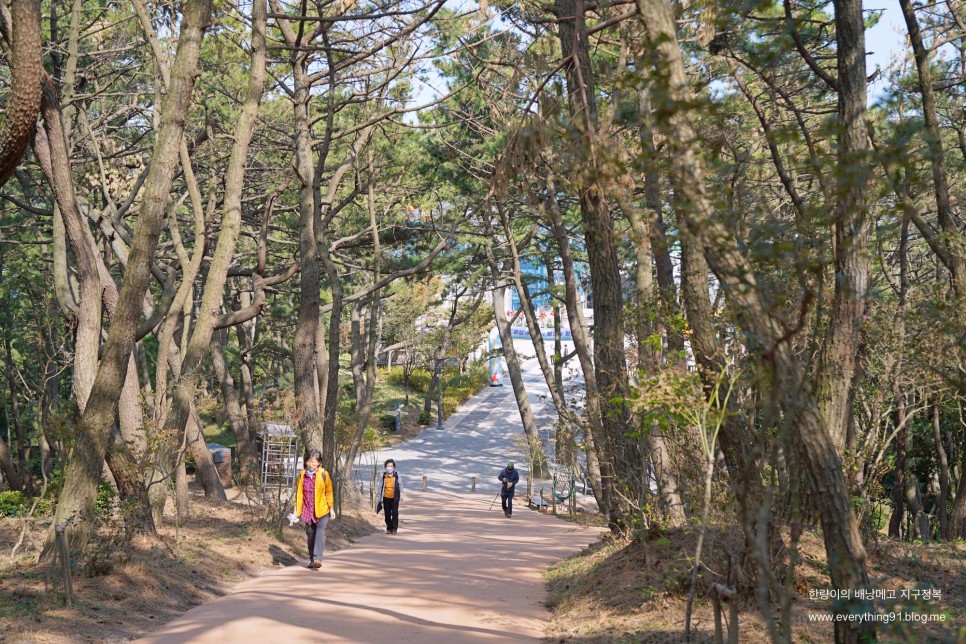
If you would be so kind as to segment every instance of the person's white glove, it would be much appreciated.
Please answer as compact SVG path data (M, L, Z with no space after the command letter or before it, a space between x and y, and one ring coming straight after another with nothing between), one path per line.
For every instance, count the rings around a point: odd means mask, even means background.
M299 520L299 516L297 515L293 512L288 515L287 518L289 522L289 527L294 526L297 521Z

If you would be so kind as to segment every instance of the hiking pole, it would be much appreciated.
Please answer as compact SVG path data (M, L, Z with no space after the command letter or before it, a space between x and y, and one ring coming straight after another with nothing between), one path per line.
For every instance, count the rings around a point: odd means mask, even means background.
M488 509L489 510L491 510L496 500L499 496L502 490L500 491L498 491L494 498L491 502L491 504Z

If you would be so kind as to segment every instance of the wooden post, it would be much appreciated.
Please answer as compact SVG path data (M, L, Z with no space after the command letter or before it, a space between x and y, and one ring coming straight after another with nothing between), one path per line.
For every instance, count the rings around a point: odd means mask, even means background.
M716 590L712 589L712 600L714 611L714 638L715 644L723 644L723 632L721 620L721 600Z
M719 583L714 583L712 586L712 594L714 606L715 624L715 640L716 644L723 644L723 631L721 623L721 601L724 600L728 601L729 607L728 644L738 644L738 619L737 596L736 590L732 587Z
M66 522L61 522L56 525L55 530L55 539L61 562L66 604L67 608L72 608L73 595L70 560L66 539L64 533L66 526Z
M729 623L728 628L729 644L739 644L738 627L738 612L737 599L733 597L729 602Z
M334 490L335 502L339 517L342 513L342 479L340 475L334 479Z
M425 492L427 491L427 476L423 474L422 479L422 491Z
M475 493L476 491L476 485L477 477L472 475L471 480L471 493Z

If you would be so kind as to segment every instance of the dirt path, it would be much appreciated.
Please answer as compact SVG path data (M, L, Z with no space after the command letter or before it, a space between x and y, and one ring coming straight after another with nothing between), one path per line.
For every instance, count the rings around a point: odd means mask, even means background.
M517 506L511 519L504 518L498 500L490 511L491 496L408 492L402 501L399 532L395 535L377 534L364 538L348 549L327 555L319 572L296 566L241 583L229 594L192 610L141 642L398 642L441 643L491 641L531 641L542 637L549 613L543 606L546 594L541 572L551 563L597 540L599 530L582 527Z

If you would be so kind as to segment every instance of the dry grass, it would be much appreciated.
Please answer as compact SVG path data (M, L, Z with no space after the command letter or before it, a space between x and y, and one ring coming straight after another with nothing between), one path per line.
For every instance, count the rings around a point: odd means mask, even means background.
M138 536L123 548L102 548L98 569L106 574L85 577L86 568L79 568L74 577L76 600L74 609L65 609L59 575L54 575L52 585L49 568L32 563L36 557L35 546L43 541L43 527L36 527L29 536L28 551L11 561L8 554L19 535L20 522L12 519L0 519L0 642L40 642L125 641L155 630L195 606L226 593L236 582L265 573L274 567L299 563L306 559L303 529L286 527L280 540L266 524L250 517L248 505L240 502L213 504L195 494L188 520L182 526L164 525L155 536ZM327 551L341 550L357 538L374 532L381 522L370 510L345 507L342 515L328 526ZM112 535L106 529L99 535L101 544L109 544Z
M685 611L697 531L690 529L667 532L644 543L619 541L609 537L547 571L553 617L547 632L548 642L683 642ZM909 624L897 622L878 626L880 642L966 642L966 546L962 543L918 544L884 541L869 547L869 570L873 588L893 589L934 587L943 590L941 601L876 602L878 612L903 611L946 616L945 622ZM810 599L808 591L830 587L822 539L818 530L806 532L800 545L802 563L796 568L793 637L794 642L828 642L833 640L832 624L808 622L807 614L828 613L831 601ZM692 618L692 642L711 642L714 638L713 606L707 591L711 583L728 579L730 561L741 551L741 535L737 530L726 528L710 529L703 558L706 568L700 575ZM760 614L752 588L747 588L739 601L739 634L741 642L770 642L767 626Z

